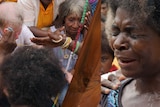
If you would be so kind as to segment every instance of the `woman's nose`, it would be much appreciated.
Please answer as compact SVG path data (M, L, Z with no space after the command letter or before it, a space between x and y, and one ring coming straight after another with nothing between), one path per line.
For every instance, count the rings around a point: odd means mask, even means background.
M80 26L80 22L79 21L75 21L73 25L74 28L78 28Z
M121 51L124 50L125 50L129 49L129 45L128 36L127 37L124 33L120 33L119 36L118 34L116 38L115 36L115 39L113 43L113 48Z

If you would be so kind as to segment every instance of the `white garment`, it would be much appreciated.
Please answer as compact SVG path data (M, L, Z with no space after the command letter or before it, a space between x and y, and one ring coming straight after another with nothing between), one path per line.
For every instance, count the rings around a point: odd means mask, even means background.
M19 0L16 2L20 5L24 12L24 23L28 26L36 26L37 24L39 12L40 6L40 0ZM60 4L64 1L66 0L54 0L51 2L54 2L54 14L53 21L54 21L58 13L58 8Z
M16 39L17 46L31 45L35 45L33 44L35 43L31 42L30 38L33 38L35 36L33 34L28 27L24 24L23 23L21 33L20 34L17 40Z

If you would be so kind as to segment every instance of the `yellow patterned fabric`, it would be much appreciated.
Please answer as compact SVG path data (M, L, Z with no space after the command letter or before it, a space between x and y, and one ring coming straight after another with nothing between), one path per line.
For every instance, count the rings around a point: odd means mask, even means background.
M52 3L50 3L48 7L45 9L42 4L41 2L40 4L40 9L38 18L37 27L39 28L48 27L52 24L53 20L53 15L54 15L53 11L55 10L53 10L54 4Z
M115 57L112 64L114 64L119 70L120 68L120 67L118 63L117 58Z

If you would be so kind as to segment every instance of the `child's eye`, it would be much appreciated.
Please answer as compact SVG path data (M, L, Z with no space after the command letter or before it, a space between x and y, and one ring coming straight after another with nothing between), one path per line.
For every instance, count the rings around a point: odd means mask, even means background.
M108 58L106 57L101 57L101 62L106 62Z

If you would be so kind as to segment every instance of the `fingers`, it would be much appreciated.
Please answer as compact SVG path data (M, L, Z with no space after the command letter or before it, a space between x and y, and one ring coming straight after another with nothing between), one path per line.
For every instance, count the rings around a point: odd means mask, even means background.
M86 14L85 19L85 24L88 28L91 22L92 16L91 17L91 12L89 10Z
M15 38L13 33L15 32L11 29L13 28L8 27L10 28L5 28L3 31L2 38L1 36L2 41L13 42L15 42L15 39L17 38Z
M119 86L120 85L120 81L118 77L113 74L111 74L108 76L108 80Z
M54 32L48 32L48 36L49 36L51 40L56 41L60 41L56 43L59 43L64 37L65 39L66 35L61 33L63 31L65 31L65 27L64 26L60 28L59 28Z
M30 40L34 43L38 44L38 45L45 45L47 43L47 44L51 42L49 37L40 37L40 38L39 37L31 38ZM47 43L47 42L49 42Z
M120 81L125 80L127 78L123 75L120 75L119 78Z
M120 85L115 83L111 81L110 81L107 79L103 79L101 82L102 86L105 86L106 87L114 90L118 88L119 86Z
M65 76L68 83L71 83L71 81L73 77L73 76L70 72L66 71L68 72L65 72Z
M105 94L109 94L111 90L109 88L102 86L101 87L101 92Z
M14 37L15 34L16 33L11 30L5 30L5 34L4 35L5 41L11 42L15 42L16 38L17 37Z
M16 41L15 35L14 37L15 33L11 27L7 27L9 28L5 28L3 32L1 38L0 43L1 53L3 51L4 54L8 54L13 52L17 45L15 39Z
M57 31L58 29L60 33L61 32L65 30L65 27L63 26L57 29Z

